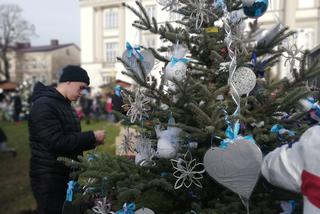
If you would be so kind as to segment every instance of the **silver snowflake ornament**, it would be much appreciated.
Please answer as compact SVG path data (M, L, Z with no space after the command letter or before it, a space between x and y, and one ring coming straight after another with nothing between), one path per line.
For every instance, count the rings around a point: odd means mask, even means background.
M201 163L197 163L196 159L192 159L192 155L189 151L184 155L184 159L180 158L179 157L176 161L175 159L171 159L171 161L172 165L175 170L173 174L173 176L178 179L175 183L174 188L177 189L182 188L180 187L184 186L188 188L193 184L200 188L202 188L202 184L201 184L200 180L203 179L203 175L201 175L205 172L204 165Z

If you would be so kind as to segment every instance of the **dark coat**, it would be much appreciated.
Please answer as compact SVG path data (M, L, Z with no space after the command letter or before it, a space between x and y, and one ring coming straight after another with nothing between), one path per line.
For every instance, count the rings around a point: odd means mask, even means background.
M89 150L94 148L96 143L93 131L81 132L80 122L73 107L70 102L53 87L47 87L38 82L35 86L32 98L32 105L29 120L29 136L31 147L31 153L30 174L31 178L48 178L67 179L71 170L62 163L57 161L57 157L61 156L76 159L78 155L82 155L83 151Z

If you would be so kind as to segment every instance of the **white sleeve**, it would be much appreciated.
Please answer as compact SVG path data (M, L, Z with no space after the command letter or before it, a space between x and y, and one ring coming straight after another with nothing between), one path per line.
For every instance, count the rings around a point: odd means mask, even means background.
M293 148L289 148L288 145L284 145L284 146L277 148L265 156L262 165L261 171L264 177L272 184L278 187L286 189L290 191L300 192L301 180L301 175L302 169L299 165L295 165L294 160L291 159L292 157ZM296 145L291 145L294 147Z

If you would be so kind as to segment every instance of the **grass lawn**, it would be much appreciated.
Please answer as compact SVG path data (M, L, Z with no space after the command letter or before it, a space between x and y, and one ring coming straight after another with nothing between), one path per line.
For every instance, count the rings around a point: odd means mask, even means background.
M7 154L0 154L0 214L17 214L24 210L33 210L35 207L35 202L32 195L29 183L29 178L28 174L29 166L30 152L28 138L27 122L23 122L19 125L15 125L14 123L5 121L0 121L0 126L4 131L8 138L8 145L17 149L17 156L13 157ZM93 122L88 125L82 122L82 130L89 130L106 129L107 136L104 145L99 147L98 151L107 151L113 153L115 152L115 137L119 134L120 127L117 125L105 122Z

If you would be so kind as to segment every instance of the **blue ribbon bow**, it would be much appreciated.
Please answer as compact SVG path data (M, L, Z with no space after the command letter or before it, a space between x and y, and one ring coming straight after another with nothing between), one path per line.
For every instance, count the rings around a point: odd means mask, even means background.
M189 59L185 58L180 58L172 57L170 61L171 68L172 67L178 62L188 63L189 61Z
M288 135L292 137L293 136L295 136L295 132L293 131L289 131L291 130L285 129L282 125L276 124L274 125L273 125L270 131L270 132L275 133L279 135L286 133L288 133Z
M217 9L223 9L225 5L225 4L224 0L216 0L214 3L214 8Z
M133 48L129 42L126 42L127 55L129 59L130 58L132 57L133 54L133 56L141 61L143 61L144 57L141 55L140 50L140 46L136 47Z
M316 101L313 97L308 97L306 100L311 104L311 108L313 111L314 109L316 114L319 118L320 116L320 106L317 100Z
M220 148L227 149L228 145L234 143L235 140L239 138L241 138L249 141L253 143L255 143L255 141L251 135L246 136L242 137L243 136L238 136L238 135L240 128L240 123L238 122L236 122L234 126L234 128L232 128L230 124L228 126L225 133L227 137L227 138L220 142Z
M73 190L75 186L77 183L76 181L72 180L68 182L68 187L67 192L66 201L72 202L73 196Z
M123 206L123 209L122 209L118 211L117 210L117 214L134 214L135 212L135 203L131 203L127 205L127 204L126 202Z

